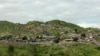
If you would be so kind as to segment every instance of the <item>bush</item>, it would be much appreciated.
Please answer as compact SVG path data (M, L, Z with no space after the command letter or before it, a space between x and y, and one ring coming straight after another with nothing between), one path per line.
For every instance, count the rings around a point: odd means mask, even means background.
M8 48L8 52L9 56L13 56L14 54L14 52L15 50L13 45L9 45Z

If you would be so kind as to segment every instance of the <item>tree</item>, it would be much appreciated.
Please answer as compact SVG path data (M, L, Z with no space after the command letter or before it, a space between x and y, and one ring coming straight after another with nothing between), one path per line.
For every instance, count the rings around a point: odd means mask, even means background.
M8 48L8 52L9 56L15 56L13 55L15 50L13 45L9 45Z
M77 42L78 41L78 37L76 37L72 39L74 40L72 41L76 41Z
M21 39L23 40L27 40L27 37L25 36Z
M60 39L61 38L57 37L52 41L55 43L59 43Z
M75 33L78 33L78 29L74 29Z
M84 33L81 34L82 39L84 39L86 36L86 34Z

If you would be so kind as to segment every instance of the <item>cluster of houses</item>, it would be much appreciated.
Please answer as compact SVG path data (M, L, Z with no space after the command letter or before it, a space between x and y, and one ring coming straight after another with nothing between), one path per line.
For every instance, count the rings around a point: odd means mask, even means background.
M66 36L59 36L61 37L57 36L59 37L55 36L50 36L42 35L34 37L30 37L24 36L22 37L10 35L6 36L0 36L0 43L20 43L31 44L29 43L34 44L47 44L58 43L62 42L66 43L75 42L80 42L81 43L86 42L84 43L92 41L94 39L94 35L92 33L86 34L71 34L73 33L69 34Z

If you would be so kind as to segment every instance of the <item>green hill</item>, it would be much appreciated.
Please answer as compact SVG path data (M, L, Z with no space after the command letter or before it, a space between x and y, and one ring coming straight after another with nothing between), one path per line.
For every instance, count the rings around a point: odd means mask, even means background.
M10 34L11 34L11 32L15 30L16 25L13 23L6 21L0 21L0 33L2 33L7 34L5 33Z
M45 22L35 21L31 21L26 24L13 23L6 21L0 21L0 32L1 36L3 33L4 35L9 34L15 35L26 36L35 36L43 34L48 35L61 35L63 31L64 34L71 33L75 31L79 32L79 33L83 31L84 29L74 24L65 22L65 21L56 20L52 20L52 21Z
M46 24L55 25L56 26L60 26L72 28L82 28L77 25L63 21L59 20L52 20L47 22L46 23Z
M0 21L0 34L3 35L16 35L24 33L25 31L24 25L20 24L13 23L6 21Z

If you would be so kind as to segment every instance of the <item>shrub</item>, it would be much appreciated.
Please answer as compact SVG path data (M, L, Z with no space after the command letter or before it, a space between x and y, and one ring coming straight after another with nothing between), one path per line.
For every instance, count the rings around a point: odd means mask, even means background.
M9 56L13 56L15 50L13 45L9 45L8 48L8 52Z

